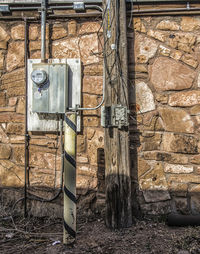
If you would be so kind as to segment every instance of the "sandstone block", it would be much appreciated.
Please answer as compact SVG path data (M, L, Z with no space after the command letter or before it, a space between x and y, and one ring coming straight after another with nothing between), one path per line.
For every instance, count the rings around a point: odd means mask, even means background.
M144 175L140 177L139 182L140 189L144 191L145 190L160 190L167 191L168 189L167 183L164 172L162 163L158 162L153 165L152 166L152 170L149 171Z
M25 98L23 97L19 99L16 109L16 112L19 114L25 114Z
M87 190L95 190L97 188L98 182L97 178L95 177L87 176L79 174L78 173L77 178L76 185L79 192L80 193L84 195L85 194L89 191Z
M171 106L186 107L190 107L196 105L200 103L200 91L198 90L191 90L193 91L180 92L174 93L169 95L169 105Z
M192 52L193 48L194 50L194 45L196 41L196 36L192 34L188 33L171 33L169 36L168 40L166 41L167 45L168 45L174 48L177 48L184 51L188 53Z
M24 29L24 25L21 24L19 25L12 27L11 32L11 36L13 40L24 40L24 36L25 34Z
M77 23L74 19L73 21L68 22L68 35L73 36L75 36L77 32Z
M139 106L139 112L142 113L154 110L155 108L155 106L153 94L151 90L146 83L142 82L141 82L137 84L136 83L135 89L136 87L136 102Z
M52 52L53 58L80 58L79 45L79 39L77 38L69 38L67 39L63 39L58 41L54 41L52 44Z
M194 193L199 193L200 191L200 184L190 184L189 188L188 189L189 192Z
M103 148L104 148L104 131L101 129L96 129L95 133L92 139L90 140L88 140L87 148L89 159L91 165L97 165L98 161L97 162L98 156L98 149Z
M13 162L14 162L19 165L23 165L22 166L24 165L24 160L25 162L24 157L24 146L22 145L15 145L17 146L13 146L12 157Z
M147 35L162 42L164 42L166 39L166 34L162 32L158 31L150 30L147 32Z
M200 105L196 105L192 107L191 107L189 111L191 115L200 115Z
M6 41L7 42L10 38L9 34L8 34L4 28L0 26L0 41Z
M7 91L7 97L23 96L25 95L25 87L21 86L23 87L18 87L14 89L13 87L9 88ZM23 85L23 82L22 83Z
M7 70L9 72L17 68L24 66L24 42L22 42L16 41L18 42L13 42L9 44L8 52L6 61L7 65L6 64Z
M175 50L177 51L173 51L170 55L170 57L174 59L175 60L180 60L183 54L181 51Z
M185 196L187 195L188 185L185 183L169 182L168 183L169 191L173 193L174 192L176 196Z
M181 30L187 32L191 32L200 28L200 19L191 17L182 17L181 24Z
M88 127L87 130L87 139L90 140L93 138L95 133L96 129Z
M11 147L9 145L5 144L0 144L0 159L9 159L11 154Z
M175 22L173 21L167 20L163 20L157 24L156 29L165 30L176 31L180 29L179 25Z
M151 165L145 160L141 158L138 158L138 177L142 176L143 175L149 170L151 169Z
M39 50L35 50L37 51L31 51L30 54L30 58L33 59L40 59L41 57L41 51ZM50 52L46 51L46 59L50 58L49 57L49 53Z
M171 203L169 199L168 201L162 202L149 203L141 204L141 209L145 214L157 216L158 215L165 215L170 213L171 212L170 203Z
M0 49L7 49L7 41L0 41Z
M7 135L5 130L1 124L0 126L0 142L5 143L3 144L8 144L9 142L9 137Z
M82 60L84 64L88 64L97 63L99 62L98 52L99 53L98 37L96 33L95 34L85 35L84 35L80 38L80 42L79 44L80 48L81 60Z
M195 155L191 157L190 156L190 160L189 158L190 163L196 164L200 164L200 155L198 154L199 155Z
M154 62L149 68L150 76L150 80L154 86L157 91L158 91L181 90L189 88L192 86L193 81L195 77L195 72L188 67L174 60L162 57L158 57Z
M147 203L157 202L161 201L170 200L171 198L169 192L165 190L147 190L143 191L144 198Z
M83 156L79 155L81 156L77 156L77 163L80 163L85 164L89 162L88 156Z
M179 48L177 49L184 51L188 53L191 53L194 48L194 47L191 46L191 47L188 45L184 43L178 43L177 47Z
M137 17L133 18L133 28L134 30L139 32L146 33L146 29L144 24L143 23L140 18L135 18Z
M9 98L9 100L8 105L11 106L15 106L17 102L17 97L13 97Z
M162 45L160 45L159 48L159 53L164 56L169 56L171 51L171 50L167 48Z
M86 147L86 143L85 136L83 135L78 135L77 138L77 152L80 153L85 152Z
M51 187L53 188L55 184L55 176L54 171L53 171L49 169L45 169L31 168L30 173L30 185L32 186L36 186L49 187L47 188Z
M171 164L165 163L164 168L164 172L169 173L177 174L184 173L192 173L194 170L193 166L188 166L175 164Z
M155 96L156 101L157 101L163 104L167 104L168 100L168 95L166 94L156 93Z
M54 26L53 24L52 35L52 40L55 40L63 38L67 36L67 32L65 28L64 26L63 28L63 26L59 24L55 24Z
M39 36L39 27L36 25L31 24L29 28L29 39L32 40L37 40Z
M81 23L80 31L79 29L79 34L87 34L92 33L103 32L102 27L101 29L101 24L97 22L86 22L82 24Z
M60 167L61 163L60 158L60 156L56 156L55 154L44 152L46 151L42 152L30 150L30 164L32 167L36 167L42 169L52 169L50 170Z
M135 37L135 43L134 47L135 57L135 62L138 63L147 63L150 58L154 57L154 56L156 53L158 47L157 43L153 40L139 34L138 33Z
M24 168L16 165L12 162L7 160L0 160L0 185L3 187L20 187L24 186Z
M84 70L82 71L84 71L84 75L89 76L102 76L103 74L103 65L101 64L94 64L90 65L84 66Z
M181 60L185 63L193 67L194 68L196 68L198 66L198 62L193 56L189 54L186 54L182 56Z
M183 155L184 154L178 154L162 152L155 151L151 151L149 152L145 152L144 154L144 158L145 160L149 160L166 161L171 163L175 163L188 164L188 157Z
M160 133L156 133L152 134L151 132L150 136L145 137L141 137L142 147L144 151L146 151L159 150L160 148L161 141L162 139L162 135Z
M102 94L103 78L102 76L84 76L83 81L83 89L82 89L84 93L95 94L100 95Z
M145 115L139 114L137 116L138 127L142 129L142 130L149 131L163 131L164 129L163 121L162 120L159 116L157 112L158 111L153 111L145 113Z
M18 135L20 134L24 134L24 124L18 123L8 123L7 128L7 133L10 134L14 134Z
M190 213L189 212L189 208L187 198L179 197L174 197L174 202L176 209L177 213L186 214Z
M4 75L3 75L1 79L2 79L2 84L16 83L16 81L24 81L25 75L24 68L20 68L22 69L18 69L8 73L7 71Z
M167 176L168 180L168 181L173 182L184 183L188 184L189 183L200 183L200 175L188 174L178 174L172 175L172 174Z
M0 92L0 107L4 107L6 104L6 93L4 92Z
M3 70L4 68L4 59L5 61L4 52L2 51L0 51L0 70Z
M0 107L0 112L14 112L15 111L15 107Z
M19 115L15 113L10 113L12 112L6 113L2 112L1 114L0 112L0 123L16 122L24 122L24 117L23 115Z
M194 133L194 124L189 114L184 111L185 110L180 109L176 109L164 107L158 109L160 115L163 121L164 127L166 131L178 132L185 133Z
M97 95L83 94L83 107L86 108L91 108L96 107L99 103L98 99L99 97ZM98 110L87 110L83 111L83 114L84 116L89 115L96 115L98 114Z
M172 133L164 133L163 135L163 139L162 146L163 150L169 152L181 153L188 154L197 154L198 152L198 140L196 137L188 135L184 135Z
M148 71L146 65L138 64L134 66L135 70L133 71L138 72L147 73Z
M13 134L9 135L10 143L13 144L24 144L25 143L25 139L24 136L16 136L16 134L11 135ZM24 135L24 132L23 133Z
M41 41L40 40L38 41L30 41L29 48L30 51L34 51L39 50L40 52L41 46ZM46 50L47 48L46 52L48 53L48 41L46 41Z
M83 116L83 125L86 127L99 127L100 121L100 119L96 116Z

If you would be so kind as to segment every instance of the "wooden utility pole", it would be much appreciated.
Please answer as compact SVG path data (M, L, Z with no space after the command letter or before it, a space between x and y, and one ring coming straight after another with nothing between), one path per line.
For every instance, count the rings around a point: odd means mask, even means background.
M105 150L106 182L106 225L111 228L120 228L132 226L131 186L130 169L129 140L129 132L127 126L115 126L111 125L105 128ZM104 57L105 79L105 108L107 108L107 115L116 105L120 105L123 107L128 109L129 105L128 94L128 71L127 48L126 17L126 0L103 0L104 16ZM107 119L113 117L106 115ZM116 114L117 118L120 114Z

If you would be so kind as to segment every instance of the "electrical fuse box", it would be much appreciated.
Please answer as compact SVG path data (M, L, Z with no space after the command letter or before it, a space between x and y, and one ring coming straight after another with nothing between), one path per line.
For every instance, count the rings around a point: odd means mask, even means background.
M68 67L67 63L33 63L32 66L31 78L32 86L32 113L44 113L53 114L57 113L61 114L65 113L68 106Z

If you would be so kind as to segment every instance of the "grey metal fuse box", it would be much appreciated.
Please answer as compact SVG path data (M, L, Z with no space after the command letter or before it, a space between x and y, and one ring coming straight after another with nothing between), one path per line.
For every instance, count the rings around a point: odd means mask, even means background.
M68 106L68 65L65 63L34 63L32 67L31 79L33 83L32 86L32 112L41 113L65 113Z

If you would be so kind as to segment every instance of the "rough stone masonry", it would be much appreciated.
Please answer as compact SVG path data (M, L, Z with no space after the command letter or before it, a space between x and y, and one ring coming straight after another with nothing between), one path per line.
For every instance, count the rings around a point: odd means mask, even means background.
M199 137L200 129L200 65L200 19L196 17L174 17L155 17L133 18L133 26L128 26L129 75L130 101L131 112L130 119L130 143L133 204L134 209L146 214L166 214L172 211L186 214L191 213L195 214L200 212L200 157L199 153L200 147ZM24 123L25 101L24 50L24 22L2 22L0 24L0 75L1 79L0 88L0 187L5 188L22 188L24 184ZM83 106L91 107L96 105L101 101L103 68L102 61L102 36L101 21L87 20L71 20L64 22L49 22L47 28L47 58L81 58L83 67L82 80L82 90ZM94 201L98 200L98 194L99 190L103 191L104 174L102 169L103 163L100 154L104 147L104 137L103 130L100 126L100 110L83 112L82 117L83 128L78 136L77 147L77 187L78 195L85 196L84 209L89 210L93 208ZM52 189L59 188L60 172L60 163L59 140L56 133L30 133L30 187L38 187L40 191L47 187ZM29 52L30 58L40 58L40 24L31 23L29 29ZM54 206L48 205L52 211Z
M131 81L131 88L130 99L132 106L133 114L131 122L131 152L133 176L133 189L138 194L137 198L141 209L144 213L153 214L165 214L171 212L176 212L185 214L189 213L196 214L200 212L200 144L199 140L200 126L200 76L199 72L200 52L200 19L197 17L180 17L156 17L134 18L133 23L134 32L129 28L129 74Z

